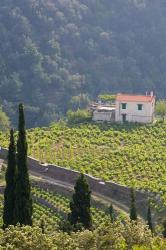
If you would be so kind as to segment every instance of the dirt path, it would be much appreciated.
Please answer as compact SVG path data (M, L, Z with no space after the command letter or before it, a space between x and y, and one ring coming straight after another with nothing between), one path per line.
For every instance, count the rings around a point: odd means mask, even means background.
M129 212L129 206L126 206L120 202L117 202L119 201L113 199L108 196L103 195L98 192L93 192L92 190L92 198L96 203L100 203L106 205L104 206L109 207L112 203L114 207L117 212L128 214ZM46 174L37 171L31 170L30 169L30 173L33 179L34 178L38 178L44 183L49 185L50 184L56 187L58 187L62 188L71 192L73 192L74 188L73 185L72 185L69 183L57 180L57 179L46 176L44 175ZM0 159L0 166L3 164L4 160Z
M113 204L116 211L118 212L122 212L126 214L130 213L129 212L129 208L126 206L114 200L109 197L102 195L101 194L96 192L92 192L92 197L95 201L100 203L100 202L108 206L112 203ZM68 190L72 192L74 189L73 185L69 184L70 183L60 181L50 177L47 177L43 174L45 173L39 173L35 171L30 170L30 173L32 177L37 177L45 183L52 184L52 185L62 187L64 189ZM3 165L4 161L3 159L0 159L0 169L2 165Z
M103 203L104 203L108 206L112 203L114 207L117 212L121 212L127 214L129 213L129 208L126 206L114 200L109 197L102 195L101 194L96 192L92 192L92 198L97 201ZM47 177L40 173L34 172L35 171L30 171L30 175L31 173L32 177L36 177L38 178L45 183L51 184L55 186L59 186L68 190L73 191L74 189L73 185L69 184L70 183L60 181L53 178Z

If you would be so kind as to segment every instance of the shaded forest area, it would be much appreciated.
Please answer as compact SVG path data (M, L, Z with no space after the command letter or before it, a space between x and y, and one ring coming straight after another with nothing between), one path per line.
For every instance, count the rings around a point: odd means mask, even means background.
M0 15L0 103L15 125L15 117L17 102L24 102L26 106L28 128L40 125L47 125L51 121L58 119L61 115L65 114L70 105L73 96L78 96L83 93L91 98L95 98L99 93L124 91L137 93L153 89L160 98L165 97L166 91L166 65L166 4L164 0L144 0L42 0L1 0Z

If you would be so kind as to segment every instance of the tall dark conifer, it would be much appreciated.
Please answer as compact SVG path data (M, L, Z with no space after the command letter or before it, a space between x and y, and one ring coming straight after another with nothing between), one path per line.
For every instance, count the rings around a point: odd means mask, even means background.
M15 195L16 193L15 208L15 223L19 223L22 225L32 225L32 203L29 177L27 163L27 146L26 135L25 124L24 113L24 109L22 104L20 104L19 107L19 120L18 131L17 152L17 171L16 186L16 190Z
M135 201L135 192L133 188L131 188L131 199L130 214L130 218L131 220L135 220L136 222L137 218L137 211Z
M91 210L90 212L91 203L90 205L91 199L91 191L89 190L89 186L83 174L82 173L76 182L74 189L75 189L75 194L74 192L70 206L71 212L69 216L69 220L72 225L75 226L80 223L84 228L89 229L90 229L92 225Z
M164 238L166 239L166 218L163 222L163 232L162 233Z
M11 129L10 134L10 141L8 153L8 161L5 178L6 180L6 185L4 193L4 200L3 219L3 227L5 228L9 226L14 224L14 213L15 195L15 187L16 169L16 149L14 139L14 134L13 129Z
M115 214L114 209L112 203L109 208L109 212L111 220L111 222L112 224L115 220Z
M147 218L147 224L149 227L149 228L153 234L153 226L152 221L151 210L150 203L148 207Z

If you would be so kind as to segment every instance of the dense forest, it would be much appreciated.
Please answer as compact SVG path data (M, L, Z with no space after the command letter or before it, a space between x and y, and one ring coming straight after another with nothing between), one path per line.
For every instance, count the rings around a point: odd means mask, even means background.
M93 99L100 93L122 91L138 93L153 89L159 97L164 97L166 93L166 87L165 83L166 75L165 67L166 63L166 5L165 1L145 0L60 0L1 0L0 17L0 103L14 125L17 102L24 102L26 107L28 127L39 125L47 125L51 121L59 119L73 103L78 101L81 95L88 103L88 98Z

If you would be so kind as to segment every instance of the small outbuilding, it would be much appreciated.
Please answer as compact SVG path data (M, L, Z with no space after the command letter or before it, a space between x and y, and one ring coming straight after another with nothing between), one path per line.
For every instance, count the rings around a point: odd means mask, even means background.
M93 115L92 120L98 122L96 121L101 122L105 122L103 121L110 122L114 122L115 120L115 107L111 106L106 106L100 105L96 107L93 111Z

